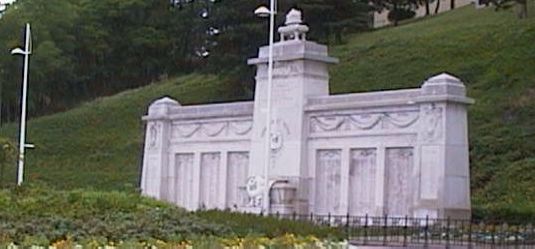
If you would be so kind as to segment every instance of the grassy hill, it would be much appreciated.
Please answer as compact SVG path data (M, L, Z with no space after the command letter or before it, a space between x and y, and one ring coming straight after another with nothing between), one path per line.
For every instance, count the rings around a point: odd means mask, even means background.
M496 12L492 9L476 10L470 6L437 16L394 28L386 28L373 32L349 36L345 45L331 47L331 53L342 61L332 68L331 91L336 93L417 87L428 77L445 71L460 77L468 86L468 95L478 101L469 110L473 200L479 214L489 212L500 215L531 213L535 210L535 124L535 17L519 20L510 11ZM29 182L42 181L60 188L88 187L106 190L131 188L137 184L141 155L143 128L140 119L151 100L167 95L177 99L183 104L216 102L238 99L228 79L210 75L188 75L97 100L70 111L36 119L29 122L28 139L38 147L27 154L27 178ZM15 138L17 128L13 125L7 125L0 130L0 134ZM4 181L15 179L12 167L9 174L3 177ZM530 12L535 12L531 6Z

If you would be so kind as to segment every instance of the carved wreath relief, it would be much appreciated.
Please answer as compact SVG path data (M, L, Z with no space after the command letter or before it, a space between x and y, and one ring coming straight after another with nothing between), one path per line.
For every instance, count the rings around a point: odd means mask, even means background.
M271 155L275 154L283 148L284 144L285 137L286 137L291 134L290 133L289 127L285 121L281 119L276 119L271 121L270 147L273 154ZM264 128L262 132L262 137L265 137L266 132L267 128Z

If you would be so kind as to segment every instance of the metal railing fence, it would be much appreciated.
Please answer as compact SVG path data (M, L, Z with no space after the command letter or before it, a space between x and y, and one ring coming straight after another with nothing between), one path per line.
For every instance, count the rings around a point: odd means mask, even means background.
M535 227L529 222L513 222L509 223L488 221L480 221L461 219L416 218L412 217L368 216L333 215L299 214L276 214L269 215L276 218L308 222L314 225L321 225L333 227L340 230L352 244L363 245L404 246L442 246L442 248L466 248L483 249L487 248L522 249L535 249Z

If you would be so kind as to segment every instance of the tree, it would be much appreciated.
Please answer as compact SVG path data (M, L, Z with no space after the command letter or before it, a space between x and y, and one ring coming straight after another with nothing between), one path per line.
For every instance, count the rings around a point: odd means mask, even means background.
M305 14L305 20L311 27L311 36L329 43L332 37L336 43L341 43L344 32L356 32L368 29L370 21L370 17L369 13L372 9L365 1L337 0L303 0L301 1L296 1L296 7L302 9ZM307 16L314 17L306 20Z
M413 10L418 4L418 0L372 0L371 2L375 8L379 11L385 10L389 11L388 17L390 21L394 23L394 27L398 25L399 21L410 18L412 18L415 14Z
M528 1L526 0L491 0L489 1L495 5L497 10L504 9L508 9L514 7L512 6L516 6L517 8L516 13L517 11L517 16L519 19L523 19L528 17Z
M6 54L0 54L1 121L13 121L18 118L21 75L21 63L20 58L7 55L7 51L22 44L21 31L25 23L31 21L33 34L33 53L31 58L30 91L28 98L29 115L33 117L65 110L90 99L145 85L164 77L198 71L220 74L226 71L238 76L250 71L245 65L246 59L256 55L258 46L267 43L267 20L258 19L253 14L254 8L266 2L262 0L236 0L232 1L204 0L165 0L18 0L0 19L0 50ZM312 29L310 37L324 41L334 40L340 43L344 32L366 29L368 15L367 4L353 0L289 0L279 2L278 26L284 22L284 13L292 7L304 9L306 22ZM236 81L239 87L243 86L241 79Z

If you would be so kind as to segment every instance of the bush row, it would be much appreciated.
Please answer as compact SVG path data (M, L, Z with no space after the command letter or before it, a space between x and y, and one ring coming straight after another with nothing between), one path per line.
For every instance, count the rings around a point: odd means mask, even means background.
M320 238L342 238L341 233L334 228L321 227L301 222L294 222L267 217L218 211L188 212L172 205L141 196L134 192L102 192L86 190L58 191L44 186L26 186L0 190L0 243L12 243L30 245L48 245L57 241L69 240L78 241L96 240L102 243L107 242L132 241L142 242L151 241L179 242L202 236L232 237L263 236L271 238L291 234L302 236L313 235Z

